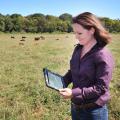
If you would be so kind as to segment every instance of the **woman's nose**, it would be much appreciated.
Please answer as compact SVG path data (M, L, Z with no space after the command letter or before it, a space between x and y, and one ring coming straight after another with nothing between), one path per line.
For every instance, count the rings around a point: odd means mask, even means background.
M76 39L79 39L79 37L76 33Z

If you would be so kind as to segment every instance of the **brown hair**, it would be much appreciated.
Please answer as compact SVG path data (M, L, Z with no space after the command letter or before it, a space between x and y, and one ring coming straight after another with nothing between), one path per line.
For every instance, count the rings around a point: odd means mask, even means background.
M80 14L77 16L72 18L73 25L75 23L82 25L84 28L89 30L90 29L93 27L95 30L94 37L95 37L97 41L100 46L104 46L110 42L111 40L111 38L108 32L102 25L99 19L93 14L89 12L85 12L81 14Z

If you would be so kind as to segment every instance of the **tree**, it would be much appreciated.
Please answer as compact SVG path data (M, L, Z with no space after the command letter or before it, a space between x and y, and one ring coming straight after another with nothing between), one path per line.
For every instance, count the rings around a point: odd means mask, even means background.
M4 32L5 29L5 25L4 18L1 18L0 16L0 31Z
M46 23L46 19L44 15L40 13L35 13L37 14L34 14L27 16L25 22L26 20L26 24L25 25L27 26L25 26L28 32L44 32L45 25Z
M46 15L46 19L47 23L46 30L49 32L53 32L57 31L57 23L59 20L59 18L51 15Z
M60 14L59 18L64 21L72 21L72 15L68 14L69 13L65 13L61 15Z
M5 18L5 32L12 32L13 30L13 25L12 20L8 14Z
M9 17L11 17L13 25L13 27L12 31L21 32L23 28L24 20L24 18L19 14L13 14Z
M5 15L0 14L0 31L5 32L14 32L12 31L19 32L23 31L28 32L32 32L36 33L41 32L57 32L55 31L62 32L70 32L74 31L72 29L71 22L72 24L72 15L65 13L61 15L58 17L50 15L45 15L40 13L36 13L34 14L33 14L26 16L25 17L19 14L15 14L9 15L3 16ZM100 19L105 27L110 31L108 32L120 32L120 20L113 20L109 18L105 17L104 18L100 18Z
M0 31L4 32L5 28L5 16L1 14L0 15Z

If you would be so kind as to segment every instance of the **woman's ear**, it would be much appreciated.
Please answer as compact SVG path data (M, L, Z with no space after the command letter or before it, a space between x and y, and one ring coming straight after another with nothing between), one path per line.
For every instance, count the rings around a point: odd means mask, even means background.
M94 34L95 33L95 29L92 27L90 30L91 34Z

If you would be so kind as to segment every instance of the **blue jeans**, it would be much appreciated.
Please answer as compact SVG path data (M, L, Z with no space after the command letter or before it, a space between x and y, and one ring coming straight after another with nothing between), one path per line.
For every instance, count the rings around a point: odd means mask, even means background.
M77 109L73 106L71 104L71 108L72 120L108 120L108 110L106 105L105 105L102 107L96 108L82 109Z

